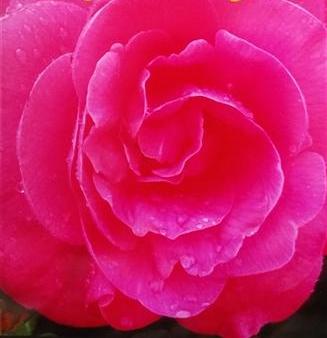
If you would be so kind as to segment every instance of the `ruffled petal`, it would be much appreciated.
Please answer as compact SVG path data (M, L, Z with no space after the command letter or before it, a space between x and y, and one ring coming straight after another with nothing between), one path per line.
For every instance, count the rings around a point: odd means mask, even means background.
M173 37L174 45L177 49L182 47L188 42L196 38L207 37L214 37L216 22L215 16L212 5L206 0L181 0L176 2L157 0L153 1L141 0L131 2L127 0L120 1L112 1L103 6L89 21L85 27L80 37L74 57L73 68L74 78L77 90L82 100L85 96L89 80L95 68L97 62L109 49L115 43L121 43L125 44L131 37L140 32L153 29L159 29Z
M250 111L257 122L266 131L281 154L290 155L299 152L307 140L308 120L304 98L296 82L288 71L274 56L238 37L222 30L217 33L215 47L203 40L192 41L178 56L174 54L167 57L160 57L153 61L148 67L150 75L146 85L147 99L149 107L155 107L195 89L217 93L223 93L227 99L239 102Z
M290 261L293 256L296 243L298 228L306 224L314 219L322 208L325 199L326 189L325 165L321 156L315 153L308 152L304 152L289 163L285 168L285 183L282 196L274 209L260 229L257 234L245 240L242 247L238 253L236 258L227 263L217 267L216 272L221 274L241 276L262 273L276 269L281 267Z
M209 334L217 334L227 338L247 338L257 333L264 324L284 320L299 308L312 292L321 270L322 262L322 252L326 229L326 224L312 222L301 229L296 245L296 252L292 260L282 268L274 271L252 276L230 279L220 296L212 307L206 310L198 316L180 322L188 328L197 332Z
M145 65L153 58L158 55L164 54L169 48L169 42L167 36L159 30L152 30L141 32L136 35L124 46L120 44L114 44L109 51L98 62L95 70L91 78L88 86L87 103L87 110L97 127L106 124L111 127L121 124L125 127L127 133L134 135L137 131L142 123L146 110L146 106L144 90L144 84L148 77L147 71L144 70Z
M224 29L250 42L277 57L286 67L298 83L305 98L309 117L309 131L313 141L313 146L312 150L323 155L327 159L327 144L326 140L327 120L326 108L327 104L327 76L326 49L327 39L326 28L322 22L302 8L288 1L272 0L268 2L264 0L250 1L240 1L236 5L226 1L215 0L211 2L215 5L218 21L217 28ZM318 6L321 1L317 1Z
M85 233L89 248L91 253L101 269L110 282L119 290L124 294L132 299L136 299L148 309L156 314L180 318L186 318L201 312L205 308L212 304L222 290L224 283L219 277L214 278L210 277L194 277L185 273L182 268L177 266L168 278L163 278L155 266L152 259L151 249L146 243L141 241L135 249L128 251L123 251L117 250L95 229L85 224ZM198 290L202 290L200 294Z
M113 183L118 182L126 176L128 172L128 164L126 160L122 143L118 136L116 135L115 130L109 130L105 128L98 128L92 127L92 128L83 145L83 149L90 160L93 166L95 172L101 174Z

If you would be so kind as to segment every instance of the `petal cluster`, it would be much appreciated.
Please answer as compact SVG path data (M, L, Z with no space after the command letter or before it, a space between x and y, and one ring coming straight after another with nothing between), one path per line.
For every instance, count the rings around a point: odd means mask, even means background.
M322 20L323 0L316 9L312 1L260 0L239 2L199 0L136 0L97 1L90 5L72 1L12 1L5 6L1 20L4 35L1 116L4 125L1 139L3 154L1 181L1 288L18 301L61 323L77 326L96 326L108 324L119 329L128 330L143 327L163 316L177 318L181 324L197 332L215 334L228 338L247 338L257 333L264 324L285 319L309 297L319 276L327 234L326 190L327 128L327 91L326 30Z

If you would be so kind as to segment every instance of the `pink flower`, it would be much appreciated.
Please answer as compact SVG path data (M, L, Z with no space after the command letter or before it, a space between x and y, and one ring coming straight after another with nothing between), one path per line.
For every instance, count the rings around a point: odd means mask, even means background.
M60 323L76 326L110 325L125 330L143 327L163 316L175 318L192 330L230 338L251 337L266 323L283 320L298 309L311 293L319 276L327 230L326 194L327 122L326 31L323 23L324 1L246 0L235 2L224 0L121 0L85 2L10 0L3 18L2 93L1 262L0 287L20 303Z

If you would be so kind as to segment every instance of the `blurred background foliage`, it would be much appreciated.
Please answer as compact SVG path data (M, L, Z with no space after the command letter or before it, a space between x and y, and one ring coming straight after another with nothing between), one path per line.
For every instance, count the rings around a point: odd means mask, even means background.
M13 302L5 294L0 294L0 335L5 336L17 336L55 337L77 337L108 338L206 338L211 336L197 335L181 327L174 320L165 318L143 329L134 331L126 332L117 331L109 327L92 329L78 329L59 325L31 311L25 309ZM254 338L327 338L327 258L323 270L315 291L310 298L297 313L282 323L268 325Z

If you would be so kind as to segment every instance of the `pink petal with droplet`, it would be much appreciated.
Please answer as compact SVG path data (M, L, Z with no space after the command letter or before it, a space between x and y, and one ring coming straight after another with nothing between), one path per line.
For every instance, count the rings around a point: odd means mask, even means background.
M34 85L23 113L18 131L17 142L18 159L22 177L22 181L25 194L38 221L55 236L71 243L83 243L80 220L77 205L70 185L67 167L67 157L71 146L73 130L77 116L77 100L71 77L71 54L65 54L49 65L42 73Z
M216 303L198 316L180 322L188 328L197 332L209 334L217 334L232 338L247 338L257 333L264 324L283 320L296 311L310 295L319 276L322 264L322 245L325 238L326 226L321 223L311 223L301 229L296 245L296 253L290 262L280 269L257 275L230 279Z

